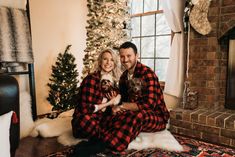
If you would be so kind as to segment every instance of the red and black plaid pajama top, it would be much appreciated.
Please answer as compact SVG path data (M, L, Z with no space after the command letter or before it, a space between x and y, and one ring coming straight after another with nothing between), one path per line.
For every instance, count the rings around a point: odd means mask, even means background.
M127 148L129 143L136 138L140 132L154 132L159 131L165 129L167 121L169 118L169 113L165 105L160 87L157 76L155 74L151 69L138 62L135 69L134 77L142 79L145 83L146 88L144 92L137 102L136 102L140 110L138 111L127 111L121 114L114 115L110 115L104 114L101 110L93 114L94 108L94 104L99 104L102 100L102 95L99 84L100 79L100 73L96 73L85 78L80 86L81 90L79 97L79 101L74 113L72 123L73 133L75 137L84 138L97 137L108 144L111 148L118 151L122 151ZM119 85L123 101L128 101L127 84L126 86L127 74L126 70L121 77Z

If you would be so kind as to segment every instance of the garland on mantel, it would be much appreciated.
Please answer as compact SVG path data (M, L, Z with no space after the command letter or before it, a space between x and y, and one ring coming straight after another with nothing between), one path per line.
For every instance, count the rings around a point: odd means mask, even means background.
M119 45L129 39L128 31L129 29L130 17L128 11L127 0L88 0L88 21L87 19L88 26L86 27L87 33L86 45L85 54L83 61L84 67L82 72L83 78L92 71L94 67L94 63L97 59L99 52L106 48L118 49Z

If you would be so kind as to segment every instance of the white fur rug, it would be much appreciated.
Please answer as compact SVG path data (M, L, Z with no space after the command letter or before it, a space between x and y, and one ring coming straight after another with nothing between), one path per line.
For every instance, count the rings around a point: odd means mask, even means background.
M177 152L183 151L183 148L170 132L167 129L165 130L153 133L147 133L143 132L138 135L135 140L134 140L129 144L128 149L134 149L138 150L150 148L159 148L170 151L179 151Z
M32 130L34 127L34 122L32 118L31 105L31 98L29 93L25 91L21 91L20 94L20 137L21 139L29 135Z
M72 118L70 114L74 112L72 111L68 111L57 117L59 118L54 119L50 119L46 118L40 119L35 122L35 127L31 133L31 136L35 137L39 135L46 138L47 137L57 137L58 135L57 141L63 145L68 146L75 145L81 141L87 139L78 139L74 138L72 134L71 121ZM134 149L138 150L150 148L159 148L170 151L179 151L177 152L183 151L183 148L170 132L167 129L162 131L153 133L140 133L136 138L136 139L129 144L128 149Z
M72 116L74 109L61 113L62 114L58 115L58 118L53 119L45 118L39 119L35 121L34 125L35 125L33 129L30 134L30 136L35 137L40 136L45 138L50 137L55 137L63 135L61 134L66 134L66 132L68 132L72 130L71 124ZM72 131L71 134L72 136Z
M72 117L66 117L62 118L58 118L52 119L46 118L40 119L35 122L35 127L31 133L30 135L34 137L38 136L39 134L42 137L46 138L47 137L56 137L61 135L67 131L72 130L71 125L71 123Z

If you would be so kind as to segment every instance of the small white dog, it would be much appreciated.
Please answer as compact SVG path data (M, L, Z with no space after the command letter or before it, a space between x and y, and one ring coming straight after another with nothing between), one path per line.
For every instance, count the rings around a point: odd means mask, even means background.
M111 103L110 101L107 97L103 97L102 103L106 103L114 105L118 105L119 104L121 99L121 95L119 94L119 90L114 82L112 75L108 74L103 74L101 77L101 82L100 82L103 95L105 95L109 93L114 92L118 93L116 97L114 99L113 98ZM106 108L103 108L102 111L105 111Z

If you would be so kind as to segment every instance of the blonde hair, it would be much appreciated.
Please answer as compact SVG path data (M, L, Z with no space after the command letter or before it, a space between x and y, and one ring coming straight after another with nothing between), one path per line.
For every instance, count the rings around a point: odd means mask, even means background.
M102 61L103 54L106 53L110 53L114 61L114 69L112 70L112 74L114 78L114 81L117 82L119 81L120 76L122 72L121 69L119 55L118 57L117 53L113 52L115 51L111 49L106 49L100 52L94 67L96 67L96 70L93 71L102 71L101 65Z

